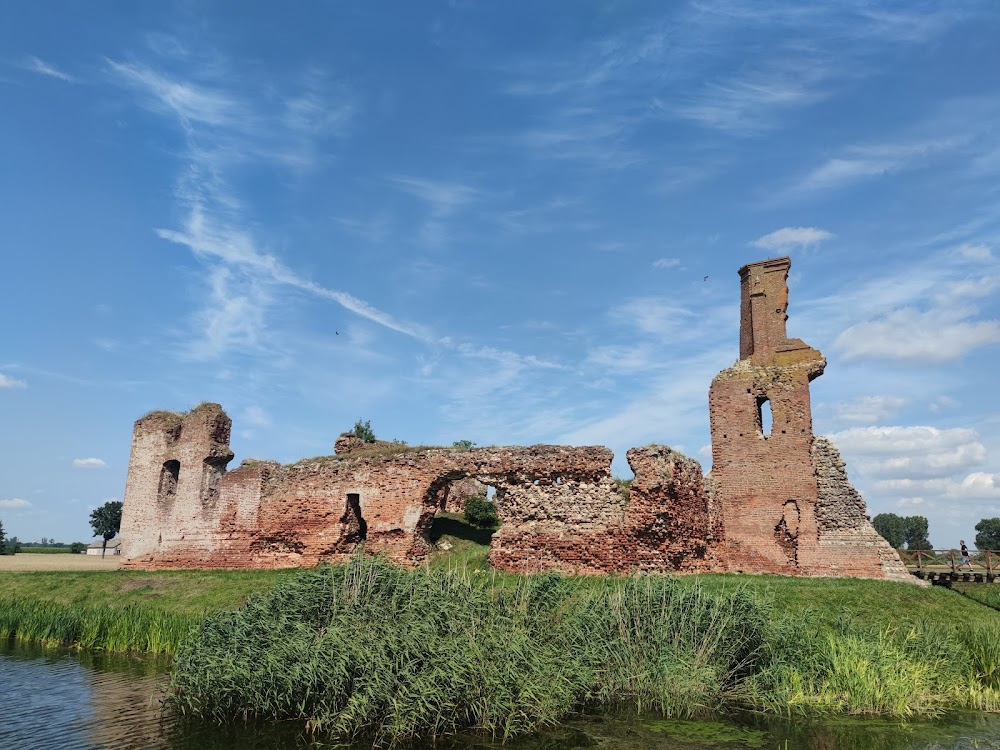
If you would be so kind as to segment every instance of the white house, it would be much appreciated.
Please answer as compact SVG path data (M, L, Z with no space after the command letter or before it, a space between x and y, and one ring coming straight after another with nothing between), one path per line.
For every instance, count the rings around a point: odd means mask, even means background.
M105 554L110 555L117 555L121 553L121 538L116 538L107 542ZM103 539L92 543L87 547L86 554L91 555L101 556L104 549L104 544Z

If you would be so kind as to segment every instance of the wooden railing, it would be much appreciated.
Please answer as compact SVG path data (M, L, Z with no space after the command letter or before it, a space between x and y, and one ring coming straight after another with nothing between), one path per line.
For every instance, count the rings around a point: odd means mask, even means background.
M898 550L899 556L908 569L918 577L933 580L969 580L993 582L1000 569L1000 551L992 550L970 550L969 563L963 563L961 551L953 550Z

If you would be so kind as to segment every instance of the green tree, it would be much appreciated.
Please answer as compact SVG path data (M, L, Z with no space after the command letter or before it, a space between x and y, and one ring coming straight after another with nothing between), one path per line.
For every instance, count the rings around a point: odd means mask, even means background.
M880 513L872 519L873 526L878 533L886 539L893 548L898 549L903 548L906 538L906 527L904 519L896 514L892 513Z
M81 542L74 542L69 545L71 554L79 554L85 552L87 545Z
M351 434L352 434L366 443L372 443L376 441L376 437L371 427L370 420L362 421L360 418L355 424Z
M1000 550L1000 518L994 517L981 519L975 526L976 533L975 544L978 550Z
M90 521L95 536L103 536L102 559L105 555L107 542L115 537L120 530L123 505L121 501L110 501L91 512Z
M927 550L931 549L931 545L928 539L928 521L926 517L920 516L903 517L904 525L904 532L907 550Z
M2 521L0 521L0 555L7 554L6 549L6 545L5 534L3 526Z
M476 446L476 443L470 440L460 440L454 441L453 446L454 448L462 450L469 450Z
M482 496L468 498L465 505L464 516L467 522L479 528L492 528L497 526L499 521L496 505Z

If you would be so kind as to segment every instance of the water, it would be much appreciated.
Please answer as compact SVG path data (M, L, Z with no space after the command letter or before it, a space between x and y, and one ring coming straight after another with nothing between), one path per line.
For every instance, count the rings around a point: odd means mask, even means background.
M166 680L163 662L102 655L80 655L28 646L0 644L0 749L123 750L146 748L161 750L296 750L335 746L310 740L299 723L226 727L180 721L160 707ZM752 715L719 717L711 721L676 721L653 717L603 715L573 718L559 728L503 746L510 750L632 750L639 748L662 750L1000 750L1000 715L966 713L940 720L902 723L882 720L838 719L819 721L763 719ZM444 750L496 750L500 746L483 737L463 736L416 746ZM371 747L371 741L338 747L353 750Z

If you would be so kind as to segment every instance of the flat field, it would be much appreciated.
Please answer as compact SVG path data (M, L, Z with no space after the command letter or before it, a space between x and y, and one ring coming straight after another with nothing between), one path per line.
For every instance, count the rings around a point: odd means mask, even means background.
M93 556L81 554L57 553L21 553L11 556L0 556L0 574L7 572L56 571L109 571L116 570L120 567L121 557L117 555L109 555L103 559L99 556ZM0 582L0 592L4 585Z

